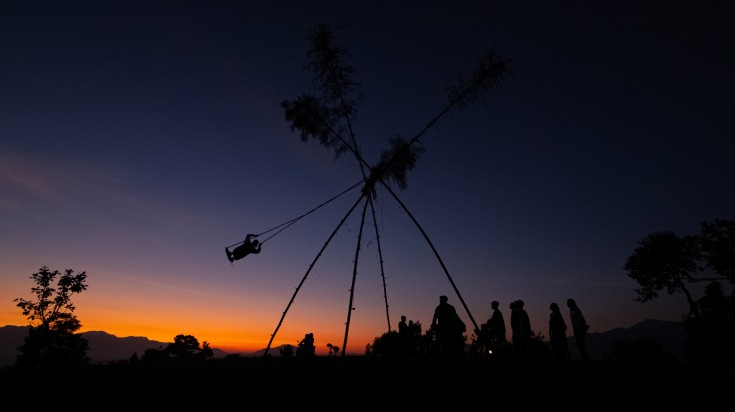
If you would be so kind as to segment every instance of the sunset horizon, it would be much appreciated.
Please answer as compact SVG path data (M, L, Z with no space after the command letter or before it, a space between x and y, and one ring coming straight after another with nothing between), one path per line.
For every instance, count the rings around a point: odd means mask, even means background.
M497 300L509 326L510 303L523 299L533 332L549 336L549 305L556 302L568 323L567 298L576 300L593 333L629 327L647 319L679 321L691 310L685 293L663 289L642 303L639 284L624 267L640 241L655 232L670 231L681 237L697 236L704 221L735 218L734 163L735 64L733 14L730 4L658 4L627 1L603 4L552 2L408 2L349 5L342 2L133 2L9 2L0 15L0 85L0 325L29 325L15 299L34 299L32 275L42 267L87 273L87 289L71 297L81 329L169 342L182 333L218 348L249 352L297 343L311 332L322 355L330 343L351 354L362 354L375 338L397 329L401 315L429 329L440 296L446 296L466 326L466 338L492 315L491 302ZM230 254L251 233L261 249L236 258ZM707 282L691 282L693 301L702 298ZM340 68L327 77L325 67Z

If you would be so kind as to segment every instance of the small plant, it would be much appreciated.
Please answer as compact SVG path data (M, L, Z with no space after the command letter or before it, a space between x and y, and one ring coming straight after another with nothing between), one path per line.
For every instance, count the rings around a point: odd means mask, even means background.
M327 343L327 348L329 349L328 356L336 356L339 352L340 348L337 346L330 344L332 343Z

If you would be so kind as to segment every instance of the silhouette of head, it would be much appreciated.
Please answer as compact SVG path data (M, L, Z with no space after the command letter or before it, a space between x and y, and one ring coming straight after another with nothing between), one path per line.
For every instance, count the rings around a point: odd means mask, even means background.
M406 320L406 316L404 315L402 315L401 318L402 321L405 321Z
M558 312L560 309L557 303L551 303L550 306L550 310L554 312Z
M516 302L514 301L512 301L509 306L511 310L514 310L516 307Z
M440 302L443 303L447 303L448 301L448 297L444 295L440 296Z
M570 299L567 300L567 307L571 309L576 309L577 307L575 300L570 298Z
M498 301L495 301L491 302L491 305L492 309L497 309L499 305L499 302Z
M524 302L520 299L516 301L516 305L519 309L524 307Z

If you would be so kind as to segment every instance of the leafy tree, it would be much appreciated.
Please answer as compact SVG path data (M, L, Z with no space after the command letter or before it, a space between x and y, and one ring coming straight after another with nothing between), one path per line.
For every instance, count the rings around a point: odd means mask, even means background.
M168 360L168 357L162 346L157 349L155 348L149 348L145 350L142 357L142 361L149 363L162 363Z
M339 347L330 343L326 343L328 344L326 345L329 350L328 356L336 356L339 352Z
M369 347L365 354L367 354L378 357L393 357L402 355L404 353L401 349L401 337L397 331L393 330L385 333L379 337L374 338L372 345L368 345Z
M74 273L74 269L66 269L63 274L57 270L51 271L46 265L30 276L37 285L31 289L36 299L17 298L13 300L29 321L31 327L23 345L19 347L20 354L15 365L26 367L64 367L86 365L89 361L87 354L89 342L76 332L81 328L81 323L74 314L75 307L70 297L87 289L85 272ZM52 286L56 280L56 287Z
M628 276L634 279L641 286L635 290L638 295L637 300L642 303L658 297L658 293L665 290L669 294L681 293L685 295L690 308L690 314L695 316L699 314L696 302L689 289L688 284L693 280L698 270L697 261L700 257L700 254L696 238L691 236L680 237L671 231L654 232L647 236L639 242L633 253L627 260L624 269L628 272Z
M290 358L294 356L294 349L292 345L288 344L285 345L279 349L279 352L282 358Z
M735 292L729 296L725 294L721 282L713 281L705 287L704 296L697 301L701 312L699 317L685 319L684 323L688 332L687 339L687 347L689 359L702 362L735 365L735 354L732 350L735 346Z
M714 219L712 222L702 222L699 238L702 256L707 268L728 279L731 284L735 285L735 220Z
M641 286L636 290L640 303L657 297L659 292L665 291L669 294L681 293L685 295L690 308L689 316L699 316L700 312L696 301L689 288L690 283L727 279L735 286L735 220L714 219L713 221L701 223L700 234L680 237L671 231L659 231L648 235L639 242L632 255L628 257L623 269Z
M735 359L730 350L735 343L735 295L726 297L720 281L727 280L735 287L735 220L714 219L700 223L700 234L680 237L670 231L654 232L640 241L624 267L630 277L641 287L636 290L640 303L657 297L659 292L665 291L669 294L683 293L686 297L690 310L684 321L687 332L688 355L691 359L711 362L722 361L734 363ZM705 287L704 297L696 300L690 289L691 284L705 281L712 282Z
M191 335L178 334L174 339L174 342L168 344L165 348L153 349L154 348L146 349L143 356L143 360L149 362L163 362L171 360L180 361L187 361L208 359L213 357L213 352L207 341L203 341L201 348L198 339Z
M367 344L365 354L369 356L386 357L415 356L439 355L439 351L434 338L434 330L430 327L423 335L421 324L417 321L413 325L408 336L404 336L395 330L386 332L379 337L375 337L372 344ZM466 336L462 335L462 342L457 342L463 345L466 340Z
M530 359L535 360L547 360L551 359L551 352L549 346L547 345L545 336L539 332L535 332L531 331L531 335L528 344L528 355Z
M168 344L165 350L171 357L178 357L182 358L193 357L200 349L198 340L193 336L180 334L174 337L174 342Z
M189 359L205 359L213 357L213 352L207 341L204 341L200 347L199 341L194 336L179 334L174 338L174 342L168 344L164 351L168 356L169 358L186 360Z

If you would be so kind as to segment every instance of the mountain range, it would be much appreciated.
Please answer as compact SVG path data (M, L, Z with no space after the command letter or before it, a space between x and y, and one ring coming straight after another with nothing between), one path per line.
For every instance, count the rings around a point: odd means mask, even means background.
M618 341L630 344L645 338L660 343L663 351L670 354L679 361L684 361L686 357L686 330L682 322L672 321L653 320L649 319L640 322L628 328L616 328L605 332L588 334L586 341L589 356L593 360L604 360L605 356L610 353L613 346ZM575 355L576 345L573 337L568 337L569 345L573 358Z
M682 362L685 358L685 345L686 331L681 322L654 320L645 320L628 328L618 328L599 333L590 333L587 338L587 344L588 352L592 360L603 360L610 351L615 342L621 341L629 344L644 338L660 343L664 351L669 353ZM90 348L88 354L93 363L111 362L128 359L134 354L141 358L146 349L160 349L165 347L171 342L162 342L151 340L145 337L120 337L101 331L89 331L81 334L88 340ZM0 327L0 367L12 366L19 352L17 348L22 345L24 339L28 333L28 326L9 326ZM213 347L214 358L222 358L230 353ZM576 354L573 338L569 337L570 347L574 358ZM269 353L275 356L279 356L279 347L272 348ZM251 354L241 353L241 355L252 356L262 355L264 349Z
M144 353L146 349L164 349L170 342L163 342L151 340L145 337L118 337L103 331L90 331L80 334L89 341L89 349L87 353L93 363L104 363L130 359L135 353L140 358ZM0 367L12 366L19 352L17 348L23 344L24 339L28 334L29 326L15 326L9 325L0 327ZM221 358L229 354L219 349L212 348L215 358Z

